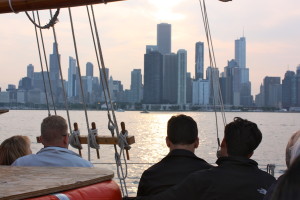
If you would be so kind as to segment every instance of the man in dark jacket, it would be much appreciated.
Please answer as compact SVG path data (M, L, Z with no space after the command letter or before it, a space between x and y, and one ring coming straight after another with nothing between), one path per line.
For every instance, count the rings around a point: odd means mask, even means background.
M212 166L202 159L197 157L194 153L199 144L198 131L196 122L190 117L185 115L172 116L168 122L167 131L166 143L170 150L169 154L159 162L148 169L142 174L139 184L138 189L137 196L142 196L153 195L161 192L179 183L191 173L199 170L212 168Z
M203 170L192 174L181 183L170 189L157 195L139 198L136 199L173 200L245 200L262 200L266 193L266 191L275 180L275 178L258 168L258 164L253 160L250 159L254 151L258 146L262 139L262 134L255 123L239 118L235 118L234 121L226 125L224 138L221 145L220 157L217 161L218 167L212 168L208 170Z

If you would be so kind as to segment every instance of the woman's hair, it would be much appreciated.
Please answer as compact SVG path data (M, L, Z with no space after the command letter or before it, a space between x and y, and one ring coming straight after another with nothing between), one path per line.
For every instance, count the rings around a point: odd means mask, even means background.
M296 200L300 199L300 189L299 191L300 185L300 172L299 174L300 168L300 157L298 156L293 162L290 166L286 172L278 182L278 183L274 192L271 199L274 200Z
M10 165L18 158L26 155L31 154L30 144L30 140L27 136L15 135L17 136L13 136L3 141L0 146L0 165Z

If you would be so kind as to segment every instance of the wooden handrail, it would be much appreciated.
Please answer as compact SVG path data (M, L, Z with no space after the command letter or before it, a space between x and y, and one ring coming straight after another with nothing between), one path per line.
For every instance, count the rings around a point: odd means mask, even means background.
M105 136L96 136L97 143L100 144L108 144L112 145L116 144L117 146L118 142L118 138L117 137ZM81 144L87 144L87 136L85 135L80 135L79 138ZM135 143L135 137L133 136L128 136L127 139L128 144L130 145ZM41 143L39 135L38 137L36 137L38 143Z
M125 1L123 0L10 0L13 10L11 9L9 4L9 0L0 0L0 14L3 13L12 13L13 11L18 12L28 11L39 10L50 9L61 8L72 7L88 5L94 4L107 3L119 1Z

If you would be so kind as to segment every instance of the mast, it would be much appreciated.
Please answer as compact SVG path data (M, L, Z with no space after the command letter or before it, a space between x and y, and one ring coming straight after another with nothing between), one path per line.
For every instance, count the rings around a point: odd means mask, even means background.
M70 7L82 6L87 5L94 4L115 2L120 1L124 1L122 0L0 0L0 14L5 13L19 12L28 11L39 10L48 9L52 9Z

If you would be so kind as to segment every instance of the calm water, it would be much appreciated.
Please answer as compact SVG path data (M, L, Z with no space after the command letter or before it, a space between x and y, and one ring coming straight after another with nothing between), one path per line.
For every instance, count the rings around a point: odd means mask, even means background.
M130 195L135 195L141 173L150 166L161 159L168 153L168 149L165 144L166 130L166 125L169 118L180 112L152 112L145 114L135 111L127 111L125 112L116 112L117 119L118 123L124 121L129 134L135 136L136 143L132 145L130 152L130 159L128 162L128 174L127 185ZM272 163L276 164L276 178L285 168L285 147L291 134L300 129L300 113L272 113L230 112L225 114L228 123L236 116L244 118L257 123L263 134L263 140L261 144L255 152L252 158L257 161L262 169L265 169L267 164ZM10 112L0 116L0 141L17 134L29 136L32 142L32 150L35 154L43 145L36 143L36 138L40 133L40 124L43 118L47 117L47 111L33 111L25 110L19 111L11 110ZM186 112L186 114L194 118L198 124L200 145L195 154L210 163L216 162L216 151L217 147L216 138L216 127L215 114L211 112ZM115 164L109 164L114 162L114 153L113 146L106 145L102 145L100 151L101 160L97 160L95 150L91 149L91 153L92 161L96 167L105 167L115 171ZM99 135L111 135L107 128L108 120L106 111L88 111L88 119L89 123L96 122ZM71 123L78 122L82 135L86 135L87 131L86 121L84 111L70 111L70 115ZM223 127L220 116L218 118L220 139L223 139ZM83 157L87 159L87 146L83 146ZM66 111L58 111L59 115L66 117Z

